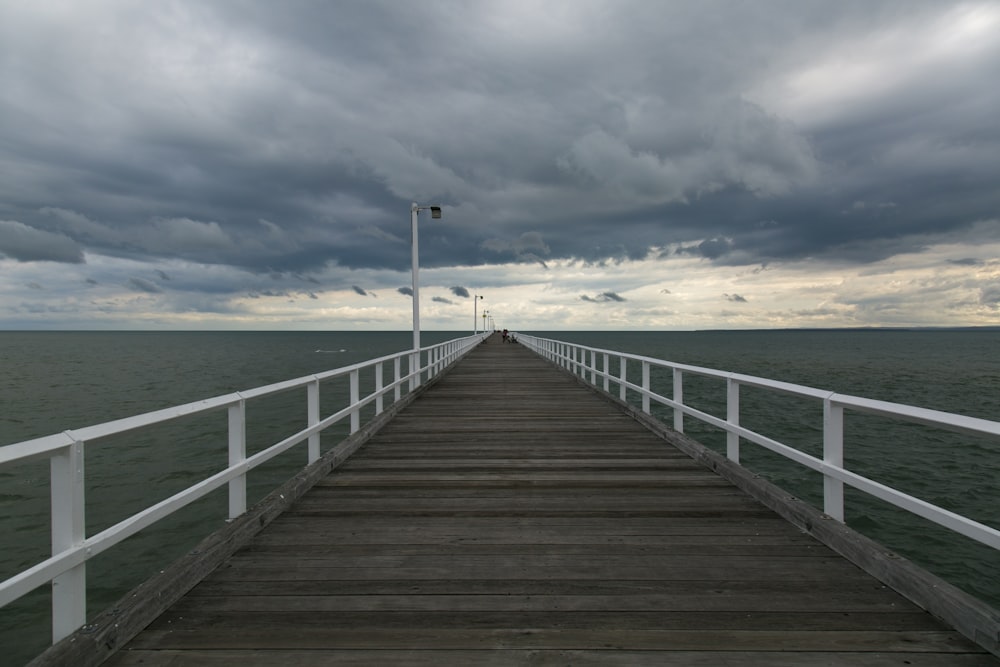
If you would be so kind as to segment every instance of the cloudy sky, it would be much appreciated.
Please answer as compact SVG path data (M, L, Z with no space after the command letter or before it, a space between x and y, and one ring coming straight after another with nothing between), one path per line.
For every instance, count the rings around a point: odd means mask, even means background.
M501 326L523 330L1000 325L1000 3L903 0L631 0L393 0L36 1L0 3L0 329L407 329L410 325L410 203L441 204L442 220L420 214L421 320L424 329L472 329L474 294Z

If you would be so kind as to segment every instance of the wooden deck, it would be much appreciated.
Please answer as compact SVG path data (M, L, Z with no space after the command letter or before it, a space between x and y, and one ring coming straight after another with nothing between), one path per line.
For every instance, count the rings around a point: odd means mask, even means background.
M518 345L491 343L478 348L253 540L106 663L115 667L173 665L685 665L997 665L997 660L692 460L604 400Z

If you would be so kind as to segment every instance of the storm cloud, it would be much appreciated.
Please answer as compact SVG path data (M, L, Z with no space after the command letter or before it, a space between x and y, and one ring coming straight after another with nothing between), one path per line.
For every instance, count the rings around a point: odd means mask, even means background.
M359 279L356 295L395 290L410 267L410 202L440 204L443 217L419 216L420 266L443 276L437 287L463 299L482 286L497 295L517 281L518 266L546 285L566 284L565 300L624 303L626 297L583 282L583 270L645 261L650 285L676 264L723 271L768 266L865 267L952 243L1000 243L1000 85L1000 6L993 2L764 0L758 3L603 1L528 3L272 2L143 4L98 0L86 3L6 3L0 6L0 263L26 273L17 284L37 279L35 265L73 267L74 284L111 285L160 295L163 286L131 274L159 275L187 313L208 293L219 300L266 294L275 281L311 280L320 299ZM958 248L954 257L934 257L939 266L982 270L979 303L995 305L993 265ZM21 296L0 297L0 313ZM705 287L716 298L728 287Z
M614 292L604 292L593 297L586 295L580 297L581 300L593 303L616 302L620 303L628 300Z

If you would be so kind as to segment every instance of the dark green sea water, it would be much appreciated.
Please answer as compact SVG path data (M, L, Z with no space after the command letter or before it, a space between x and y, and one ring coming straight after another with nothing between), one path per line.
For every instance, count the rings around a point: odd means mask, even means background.
M46 435L335 368L409 348L410 332L0 332L0 446ZM1000 421L1000 331L978 330L850 331L570 332L534 334L700 366L755 375L845 393ZM1000 527L1000 443L850 413L844 426L847 467L880 481L993 526ZM225 412L172 426L107 439L87 448L88 535L226 466ZM847 523L1000 608L1000 554L878 503L848 492ZM188 549L225 519L226 499L221 491L88 563L88 612L96 614L138 583ZM48 465L41 463L0 470L0 579L45 559L48 549ZM802 400L746 388L741 395L742 424L817 456L821 450L822 406ZM0 611L0 640L7 664L20 665L48 644L49 595L43 589ZM248 449L256 452L305 424L304 393L292 392L248 406ZM821 507L821 480L752 445L743 444L742 463ZM306 462L302 445L249 478L252 503ZM725 386L720 382L693 378L685 383L685 399L700 409L725 417ZM723 452L725 435L687 419L686 433ZM346 386L324 387L324 404L334 405L347 392ZM424 331L424 345L465 334ZM669 395L670 377L653 375L661 393ZM324 450L343 436L343 428L324 437ZM670 424L668 411L653 410Z

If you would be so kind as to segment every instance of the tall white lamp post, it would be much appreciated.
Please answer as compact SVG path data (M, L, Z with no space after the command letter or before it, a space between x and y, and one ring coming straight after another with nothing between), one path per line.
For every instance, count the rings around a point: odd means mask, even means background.
M420 339L419 308L419 266L418 243L418 213L422 210L430 210L432 219L441 219L441 207L434 205L421 206L414 202L411 206L412 283L413 315L413 353L411 357L411 374L416 373L420 365L420 352L421 348ZM412 375L410 382L411 390L419 385L419 375Z
M485 298L481 295L474 295L474 336L478 333L477 308L478 300Z

